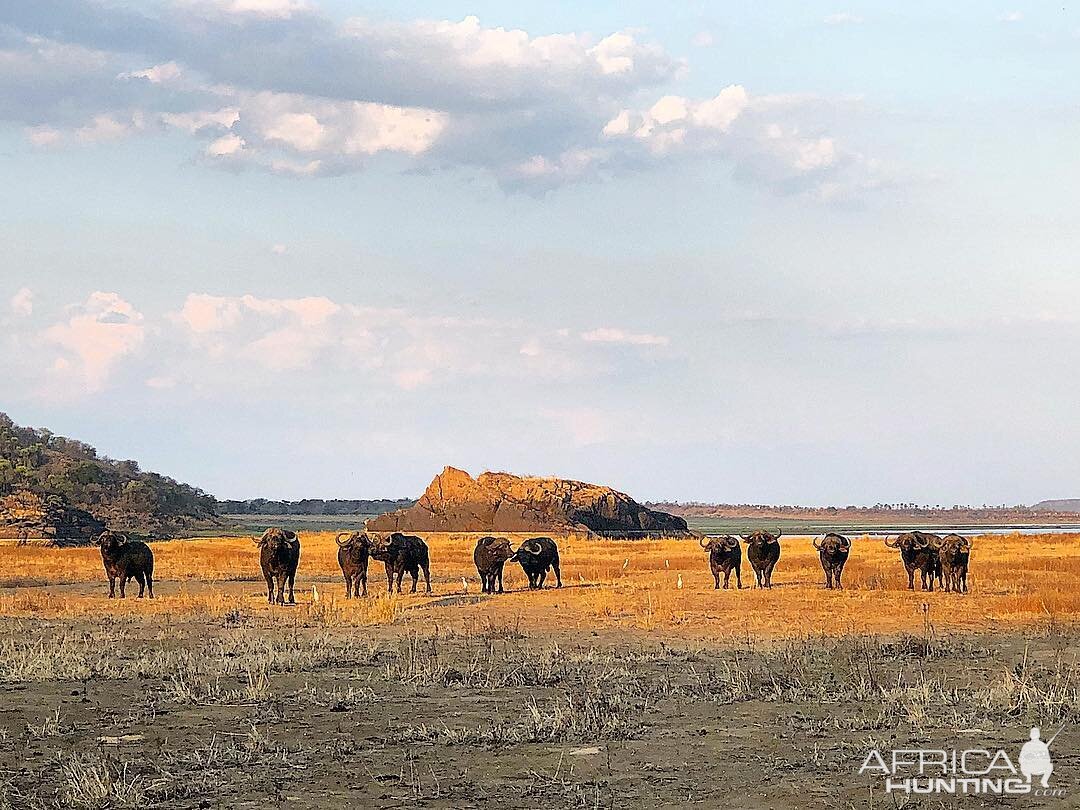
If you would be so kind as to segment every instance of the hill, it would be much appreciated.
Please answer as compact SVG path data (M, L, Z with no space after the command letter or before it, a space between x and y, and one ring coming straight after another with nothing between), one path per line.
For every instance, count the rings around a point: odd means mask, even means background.
M200 490L156 473L142 471L134 460L117 461L98 456L96 449L84 442L55 435L48 430L17 426L6 414L0 413L0 537L39 538L85 541L104 524L119 530L164 538L216 520L214 499Z
M1033 511L1071 514L1080 513L1080 498L1070 498L1068 499L1054 499L1041 501L1035 504L1031 508Z
M384 499L364 500L342 499L304 499L297 501L279 501L259 498L247 500L216 500L216 510L223 515L300 516L333 516L378 515L386 512L408 508L417 502L413 499Z
M414 506L372 518L366 525L373 531L453 531L466 532L493 531L589 531L631 534L645 532L674 533L687 531L687 524L682 518L646 508L625 494L604 486L557 478L518 477L507 473L485 472L475 479L462 470L447 466L432 482Z

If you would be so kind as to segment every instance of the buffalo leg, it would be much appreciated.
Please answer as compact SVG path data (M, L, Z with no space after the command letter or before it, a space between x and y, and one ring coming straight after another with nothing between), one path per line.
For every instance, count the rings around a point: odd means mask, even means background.
M909 580L909 584L908 589L913 591L915 590L914 583L914 568L908 568L907 571Z
M268 603L273 605L274 601L274 583L272 575L266 574L268 575L264 575L267 584L268 592Z
M412 580L412 584L410 593L416 593L417 589L418 582L419 576L419 568L415 568L409 571Z
M353 596L353 583L351 575L343 575L346 589L346 599L351 599Z
M843 589L841 580L843 569L842 565L836 569L835 576L835 587L838 589Z
M288 578L289 604L295 604L294 587L295 571L289 573Z
M714 578L714 589L720 589L720 574L718 569L713 572ZM724 588L726 589L728 586L728 581L730 577L730 569L725 572L724 581Z
M115 598L115 590L116 578L112 576L109 576L109 599Z
M426 587L426 592L431 593L432 591L430 579L430 571L428 563L423 563L422 568L424 575ZM416 577L414 577L414 592L415 590L415 583ZM494 588L494 581L493 586Z
M741 578L741 562L734 567L734 569L736 576L738 589L742 589Z
M558 555L556 555L553 562L553 570L557 581L556 588L562 588L561 576L560 563Z
M360 575L360 585L362 589L362 596L367 597L367 571L365 566L365 568Z
M402 567L397 570L396 575L396 584L397 592L399 595L402 591L402 582L405 571L404 567Z
M125 598L126 584L128 577L126 573L119 576L119 585L120 597L121 599Z
M546 568L540 572L538 576L538 589L542 589L546 580L548 572Z
M145 578L143 573L140 572L135 574L135 578L139 586L139 592L137 598L143 599L145 591Z
M496 576L498 593L504 593L503 572L503 567L501 564L496 570Z
M276 578L277 593L276 591L276 604L281 605L285 605L285 598L284 594L286 582L286 578L282 575L278 575Z
M152 569L147 571L145 575L148 597L148 598L154 599L153 586L153 576Z

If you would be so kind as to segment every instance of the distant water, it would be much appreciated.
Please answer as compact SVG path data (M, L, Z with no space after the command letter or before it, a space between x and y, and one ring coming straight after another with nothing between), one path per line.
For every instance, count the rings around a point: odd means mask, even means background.
M788 519L783 520L726 518L692 517L686 519L690 529L703 534L747 534L756 529L781 529L785 535L817 535L832 531L843 534L880 536L891 535L918 530L940 534L953 533L964 535L998 535L1013 534L1036 535L1057 533L1080 532L1080 523L1050 524L934 524L930 523L884 524L866 524Z

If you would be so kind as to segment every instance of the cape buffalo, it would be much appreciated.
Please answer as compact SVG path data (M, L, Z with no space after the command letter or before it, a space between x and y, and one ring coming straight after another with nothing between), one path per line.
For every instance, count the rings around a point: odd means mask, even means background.
M747 543L747 557L750 562L755 573L757 587L771 588L771 577L781 552L779 540L782 535L781 529L777 529L774 534L764 530L757 530L748 535L742 535L742 539Z
M737 579L737 587L741 590L741 571L742 553L740 544L737 538L729 536L722 536L709 538L700 538L699 543L703 549L709 552L709 563L715 582L715 590L720 588L720 574L724 573L724 581L723 588L728 589L731 574L733 570Z
M932 544L937 546L940 561L941 577L946 592L967 593L967 576L971 545L970 539L956 534L949 534L943 538L939 544Z
M900 534L894 542L884 541L887 547L900 549L901 558L909 578L908 590L914 590L914 572L919 571L921 575L921 586L924 591L933 591L935 578L941 579L940 559L938 550L934 543L940 544L941 539L938 535L917 531Z
M134 578L139 584L138 598L144 598L144 588L153 599L153 574L154 560L152 551L146 543L139 541L130 541L126 535L112 531L105 531L97 538L105 570L109 580L109 598L114 598L116 583L119 579L120 598L125 598L125 587L128 580Z
M419 569L423 569L427 592L431 593L428 547L421 538L394 532L388 536L376 536L372 538L371 557L384 563L388 582L388 592L393 593L395 575L397 582L397 592L401 594L401 585L404 573L408 572L413 580L411 592L416 593L419 576Z
M485 536L479 539L474 550L474 561L482 583L482 592L492 594L496 593L496 586L499 593L503 593L503 570L505 562L513 557L514 551L511 547L510 541L506 538Z
M820 542L815 538L813 542L814 547L818 550L820 562L825 574L825 585L827 589L837 588L842 589L841 580L843 569L848 559L851 544L849 539L836 533L827 533Z
M541 589L546 579L549 568L553 570L557 580L557 587L562 588L558 547L550 537L537 537L523 541L510 559L519 563L528 577L530 589Z
M294 590L294 582L300 556L300 541L298 533L280 528L268 528L260 538L253 538L253 542L260 548L260 564L268 589L268 603L275 604L275 579L277 584L276 591L276 604L285 605L284 591L287 580L289 593L288 604L295 604Z
M366 595L367 575L370 549L371 545L369 537L365 532L343 532L337 535L336 542L339 548L337 557L345 582L347 599Z

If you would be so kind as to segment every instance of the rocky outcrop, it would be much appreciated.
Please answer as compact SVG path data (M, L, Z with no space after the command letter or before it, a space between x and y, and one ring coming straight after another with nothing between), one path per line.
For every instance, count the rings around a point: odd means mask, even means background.
M587 531L632 534L643 532L676 533L688 531L684 519L644 507L625 494L604 486L556 478L519 477L506 473L485 472L475 479L462 470L447 466L432 482L414 506L369 519L367 529L374 531L448 531L452 532L515 531Z
M0 499L0 539L41 540L53 545L89 545L105 528L105 524L90 513L72 506L56 495L43 497L27 491L19 491Z

